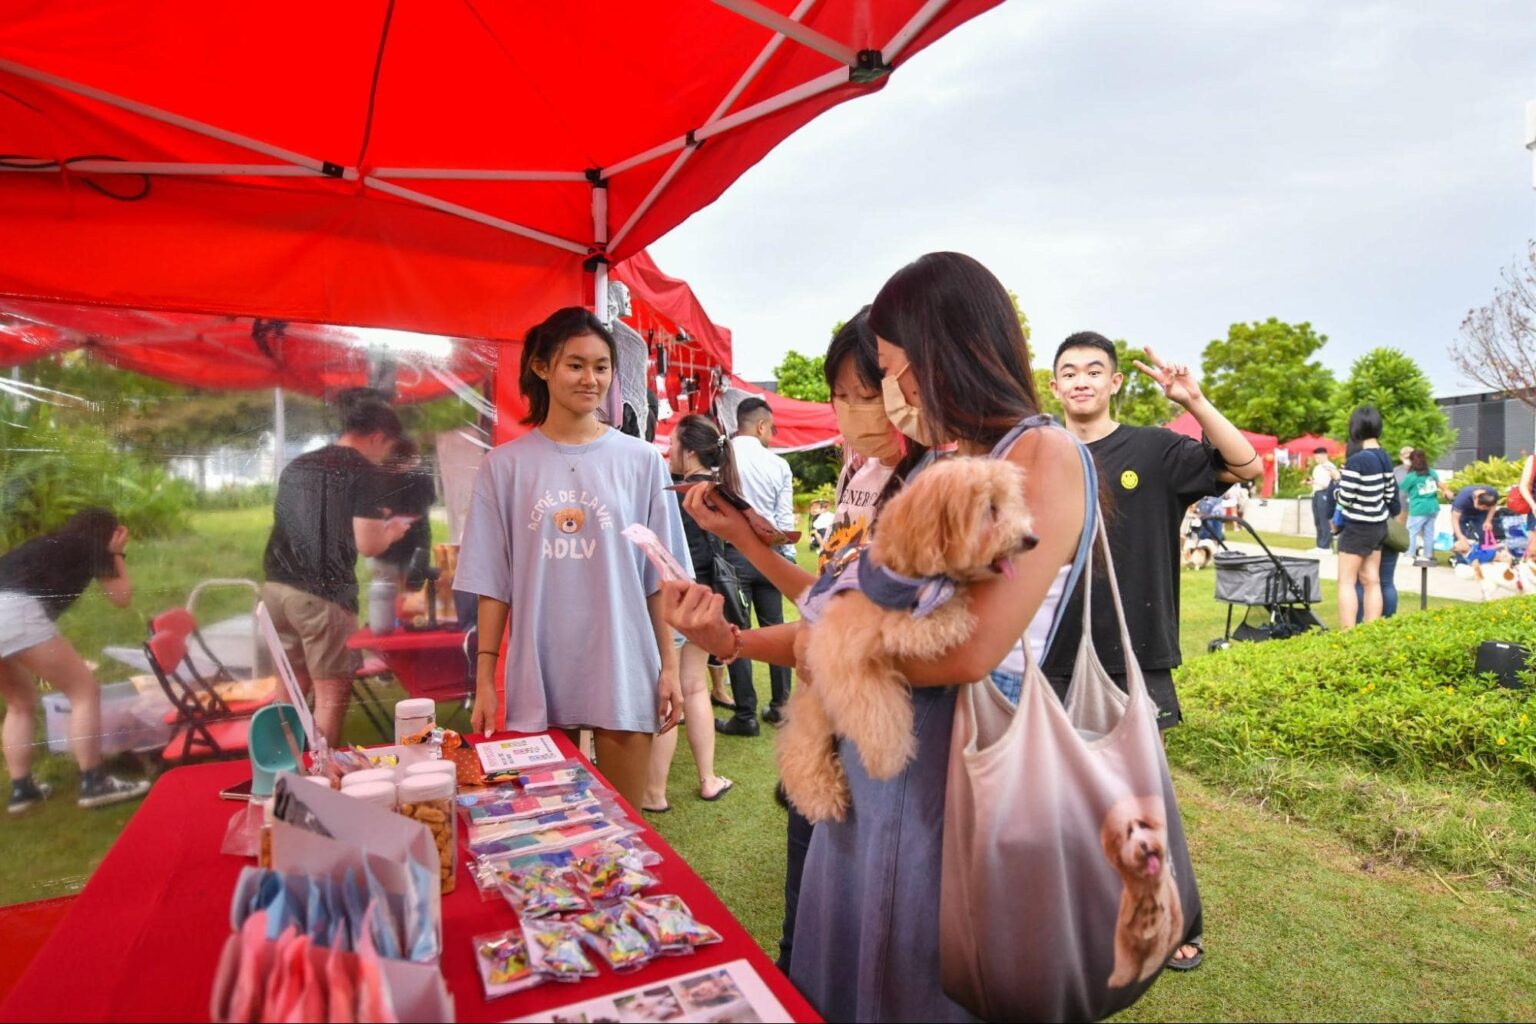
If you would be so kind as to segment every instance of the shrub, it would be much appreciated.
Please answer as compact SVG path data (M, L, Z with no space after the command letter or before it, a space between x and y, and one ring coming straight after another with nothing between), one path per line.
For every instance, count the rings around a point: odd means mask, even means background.
M1274 498L1283 498L1310 497L1312 493L1309 483L1309 469L1299 466L1279 466L1277 470L1277 477Z
M1511 461L1496 456L1488 459L1471 463L1457 472L1445 484L1453 493L1463 487L1474 484L1492 485L1503 491L1517 483L1523 465L1522 461Z
M65 429L44 413L23 427L12 426L0 436L0 546L11 548L25 540L57 529L82 507L99 506L112 509L137 537L146 538L169 535L185 529L195 490L190 483L171 478L162 467L116 447L99 424L72 423Z
M1309 757L1421 774L1448 771L1471 774L1490 780L1536 789L1536 689L1511 690L1473 672L1476 649L1481 640L1498 639L1536 646L1536 600L1518 598L1398 616L1349 632L1311 633L1278 643L1242 644L1186 665L1180 677L1180 697L1190 708L1199 742L1215 751L1282 757Z

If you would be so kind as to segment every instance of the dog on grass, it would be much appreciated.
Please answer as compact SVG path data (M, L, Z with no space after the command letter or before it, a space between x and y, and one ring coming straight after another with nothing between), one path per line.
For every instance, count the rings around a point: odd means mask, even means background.
M1116 802L1105 816L1101 828L1101 840L1105 855L1124 881L1115 934L1115 963L1107 987L1119 988L1148 979L1160 969L1177 948L1183 936L1184 922L1181 901L1169 860L1165 805L1162 796L1131 796Z
M901 659L934 659L967 640L975 627L966 596L970 583L1013 574L1012 558L1032 546L1031 520L1023 495L1023 471L1008 461L957 457L929 467L884 507L871 546L863 552L842 551L801 602L802 618L810 624L800 644L802 683L791 695L776 748L779 773L791 802L811 821L843 820L850 799L847 779L835 745L836 735L852 740L870 777L885 780L899 773L913 756L915 744L910 689L896 666Z

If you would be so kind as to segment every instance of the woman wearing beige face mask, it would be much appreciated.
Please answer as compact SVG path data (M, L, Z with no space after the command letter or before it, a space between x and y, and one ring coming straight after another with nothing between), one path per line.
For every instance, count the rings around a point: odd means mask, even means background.
M881 506L898 491L908 471L926 456L926 449L898 432L887 415L882 397L875 335L869 327L867 305L837 331L824 358L824 370L838 424L844 440L844 466L838 481L833 524L819 557L821 567L840 549L865 543ZM724 514L702 503L702 489L697 489L685 499L685 506L699 524L735 546L786 595L799 596L816 578L781 558L759 539L742 518L723 505ZM795 924L801 871L812 834L812 824L785 803L789 814L784 919L778 964L787 970Z

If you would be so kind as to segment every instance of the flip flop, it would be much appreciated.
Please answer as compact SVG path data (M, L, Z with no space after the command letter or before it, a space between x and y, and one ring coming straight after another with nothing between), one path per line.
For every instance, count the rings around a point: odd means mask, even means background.
M1178 959L1176 950L1175 955L1170 957L1166 965L1170 969L1180 971L1190 971L1200 966L1203 961L1203 947L1200 940L1192 940L1181 944L1180 949L1184 946L1193 946L1197 951L1195 955L1184 959Z
M737 710L737 705L733 703L721 700L711 695L711 703L714 707L733 712Z
M701 795L701 799L708 802L713 802L718 800L733 788L735 784L733 780L726 780L726 784L722 787L712 796L706 797Z
M670 805L658 808L648 807L642 805L641 808L642 812L649 814L661 814L670 812L671 808Z

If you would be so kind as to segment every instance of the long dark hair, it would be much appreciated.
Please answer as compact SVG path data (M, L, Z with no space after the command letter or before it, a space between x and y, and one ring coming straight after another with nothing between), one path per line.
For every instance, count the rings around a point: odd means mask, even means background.
M528 403L529 412L520 422L534 426L540 425L548 418L550 403L548 384L534 371L533 364L536 360L548 366L553 365L566 341L587 334L595 335L604 342L608 349L613 370L612 388L617 381L618 363L616 345L613 335L599 319L585 308L572 306L559 309L529 331L524 342L519 371L519 389Z
M672 436L672 443L695 455L703 466L712 473L718 483L739 495L741 491L731 443L709 416L695 412L684 417L675 426Z
M98 507L88 507L77 512L56 532L56 536L77 536L85 538L106 548L120 523L115 513L109 509Z
M865 305L835 333L824 358L824 371L829 393L835 390L835 381L845 363L852 358L856 374L864 387L877 394L881 391L881 373L878 362L876 335L869 325L870 306ZM882 505L899 491L907 475L927 453L927 447L909 438L902 437L904 454L877 500L876 508ZM840 493L845 480L840 477L838 487ZM849 469L845 466L843 476L847 475Z
M928 253L895 273L881 289L870 308L869 325L875 334L903 350L919 383L922 410L931 430L944 439L993 444L1018 422L1039 412L1026 341L1012 302L1005 288L988 269L971 257L951 252Z
M345 389L337 394L334 401L339 411L342 433L366 436L378 433L397 438L402 434L402 426L398 414L378 390L366 387Z

